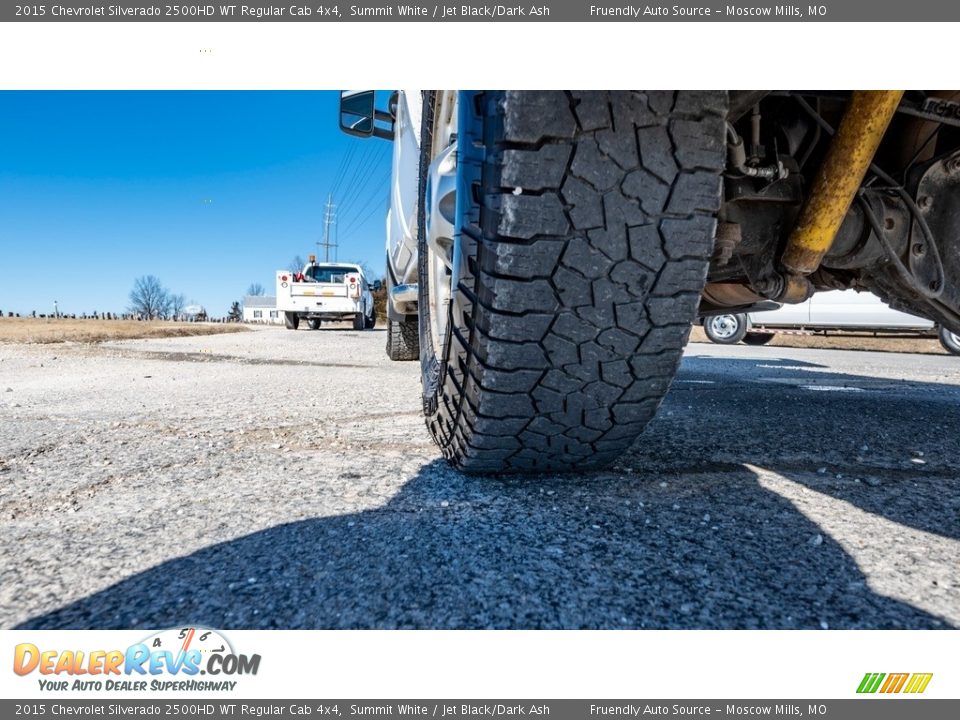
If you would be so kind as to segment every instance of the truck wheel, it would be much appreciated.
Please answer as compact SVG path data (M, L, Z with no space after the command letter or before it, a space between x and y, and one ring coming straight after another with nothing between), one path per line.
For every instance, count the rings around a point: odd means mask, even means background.
M364 325L365 329L371 329L375 328L377 319L376 310L372 308L371 314L365 317L365 321Z
M393 361L402 361L417 360L419 356L419 349L418 326L416 322L403 322L387 320L387 341L386 348L389 359Z
M704 330L709 340L715 343L728 345L737 344L746 337L748 322L746 314L728 314L711 316L704 319Z
M312 318L308 319L308 329L315 331L320 329L321 325L321 319Z
M365 327L365 315L361 312L354 314L353 319L353 330L363 330Z
M300 318L299 315L293 312L284 312L284 322L286 329L293 330L298 330Z
M941 327L939 333L940 341L943 347L949 352L956 355L960 355L960 335L952 332L945 327Z
M743 339L744 343L751 346L760 346L768 344L774 339L775 333L747 332Z
M712 249L725 159L724 122L727 101L725 92L426 92L423 113L418 233L420 345L424 408L427 425L447 460L467 472L530 472L589 469L606 465L629 447L654 415L670 385L696 313Z

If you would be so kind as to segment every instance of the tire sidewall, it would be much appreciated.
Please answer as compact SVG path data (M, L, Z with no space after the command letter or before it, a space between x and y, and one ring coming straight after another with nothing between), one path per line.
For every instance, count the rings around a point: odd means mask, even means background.
M773 333L765 333L748 331L743 338L744 343L751 346L764 346L772 342L775 336Z
M739 343L745 336L748 330L748 322L745 314L739 313L729 313L731 314L718 315L709 317L704 320L704 330L707 336L713 343L725 345L730 345ZM734 319L737 324L737 328L730 336L724 337L717 335L714 330L712 323L722 317L729 317Z
M939 332L941 345L950 353L956 355L960 355L960 336L951 332L950 330L944 327L941 327Z
M420 158L418 178L417 213L418 285L418 324L422 385L422 396L424 412L428 417L436 412L440 369L440 351L434 348L433 337L430 326L432 321L429 298L429 260L426 239L426 191L430 162L430 149L432 144L436 91L423 91L420 140Z

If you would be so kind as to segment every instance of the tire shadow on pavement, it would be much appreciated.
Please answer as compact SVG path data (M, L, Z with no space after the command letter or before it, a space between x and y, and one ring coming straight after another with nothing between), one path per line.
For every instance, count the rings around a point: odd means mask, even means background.
M31 617L20 628L157 628L193 623L222 628L946 628L959 624L960 571L955 563L960 497L955 441L960 434L960 390L955 386L881 381L839 374L796 361L691 358L685 364L657 419L615 469L586 476L548 476L529 479L466 477L437 460L426 465L383 508L283 524L169 560L58 609ZM861 387L855 391L809 390L813 387Z
M687 359L662 414L633 453L649 444L655 455L648 460L666 468L680 458L688 466L709 460L768 467L817 492L826 493L871 514L917 530L960 541L960 456L956 452L960 433L960 367L955 385L859 376L826 371L823 366L791 359L738 360L696 357ZM702 443L682 427L695 424L710 437Z

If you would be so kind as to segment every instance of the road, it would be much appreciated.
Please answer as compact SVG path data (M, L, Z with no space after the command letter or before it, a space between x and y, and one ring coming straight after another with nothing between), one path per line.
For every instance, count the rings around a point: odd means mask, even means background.
M30 628L160 628L189 622L224 628L943 628L960 626L960 357L690 344L680 374L657 418L631 452L607 472L525 479L463 476L440 460L420 418L418 364L386 361L383 332L324 329L318 332L266 329L230 335L61 346L0 346L0 626Z

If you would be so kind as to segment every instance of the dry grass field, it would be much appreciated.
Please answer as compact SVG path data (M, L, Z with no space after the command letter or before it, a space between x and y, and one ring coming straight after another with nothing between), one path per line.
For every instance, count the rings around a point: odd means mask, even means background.
M87 320L40 318L0 318L0 343L43 344L68 342L91 343L114 340L192 336L239 332L247 330L245 326L236 324L200 323L188 323L159 321L143 322L128 320Z
M114 340L195 336L247 331L248 327L238 324L206 323L178 323L162 321L144 322L120 320L84 320L41 318L0 318L0 343L41 344L69 342L92 343ZM873 337L862 335L807 336L779 334L768 347L786 347L933 354L946 354L937 339L912 337ZM693 327L690 342L709 342L701 327Z

